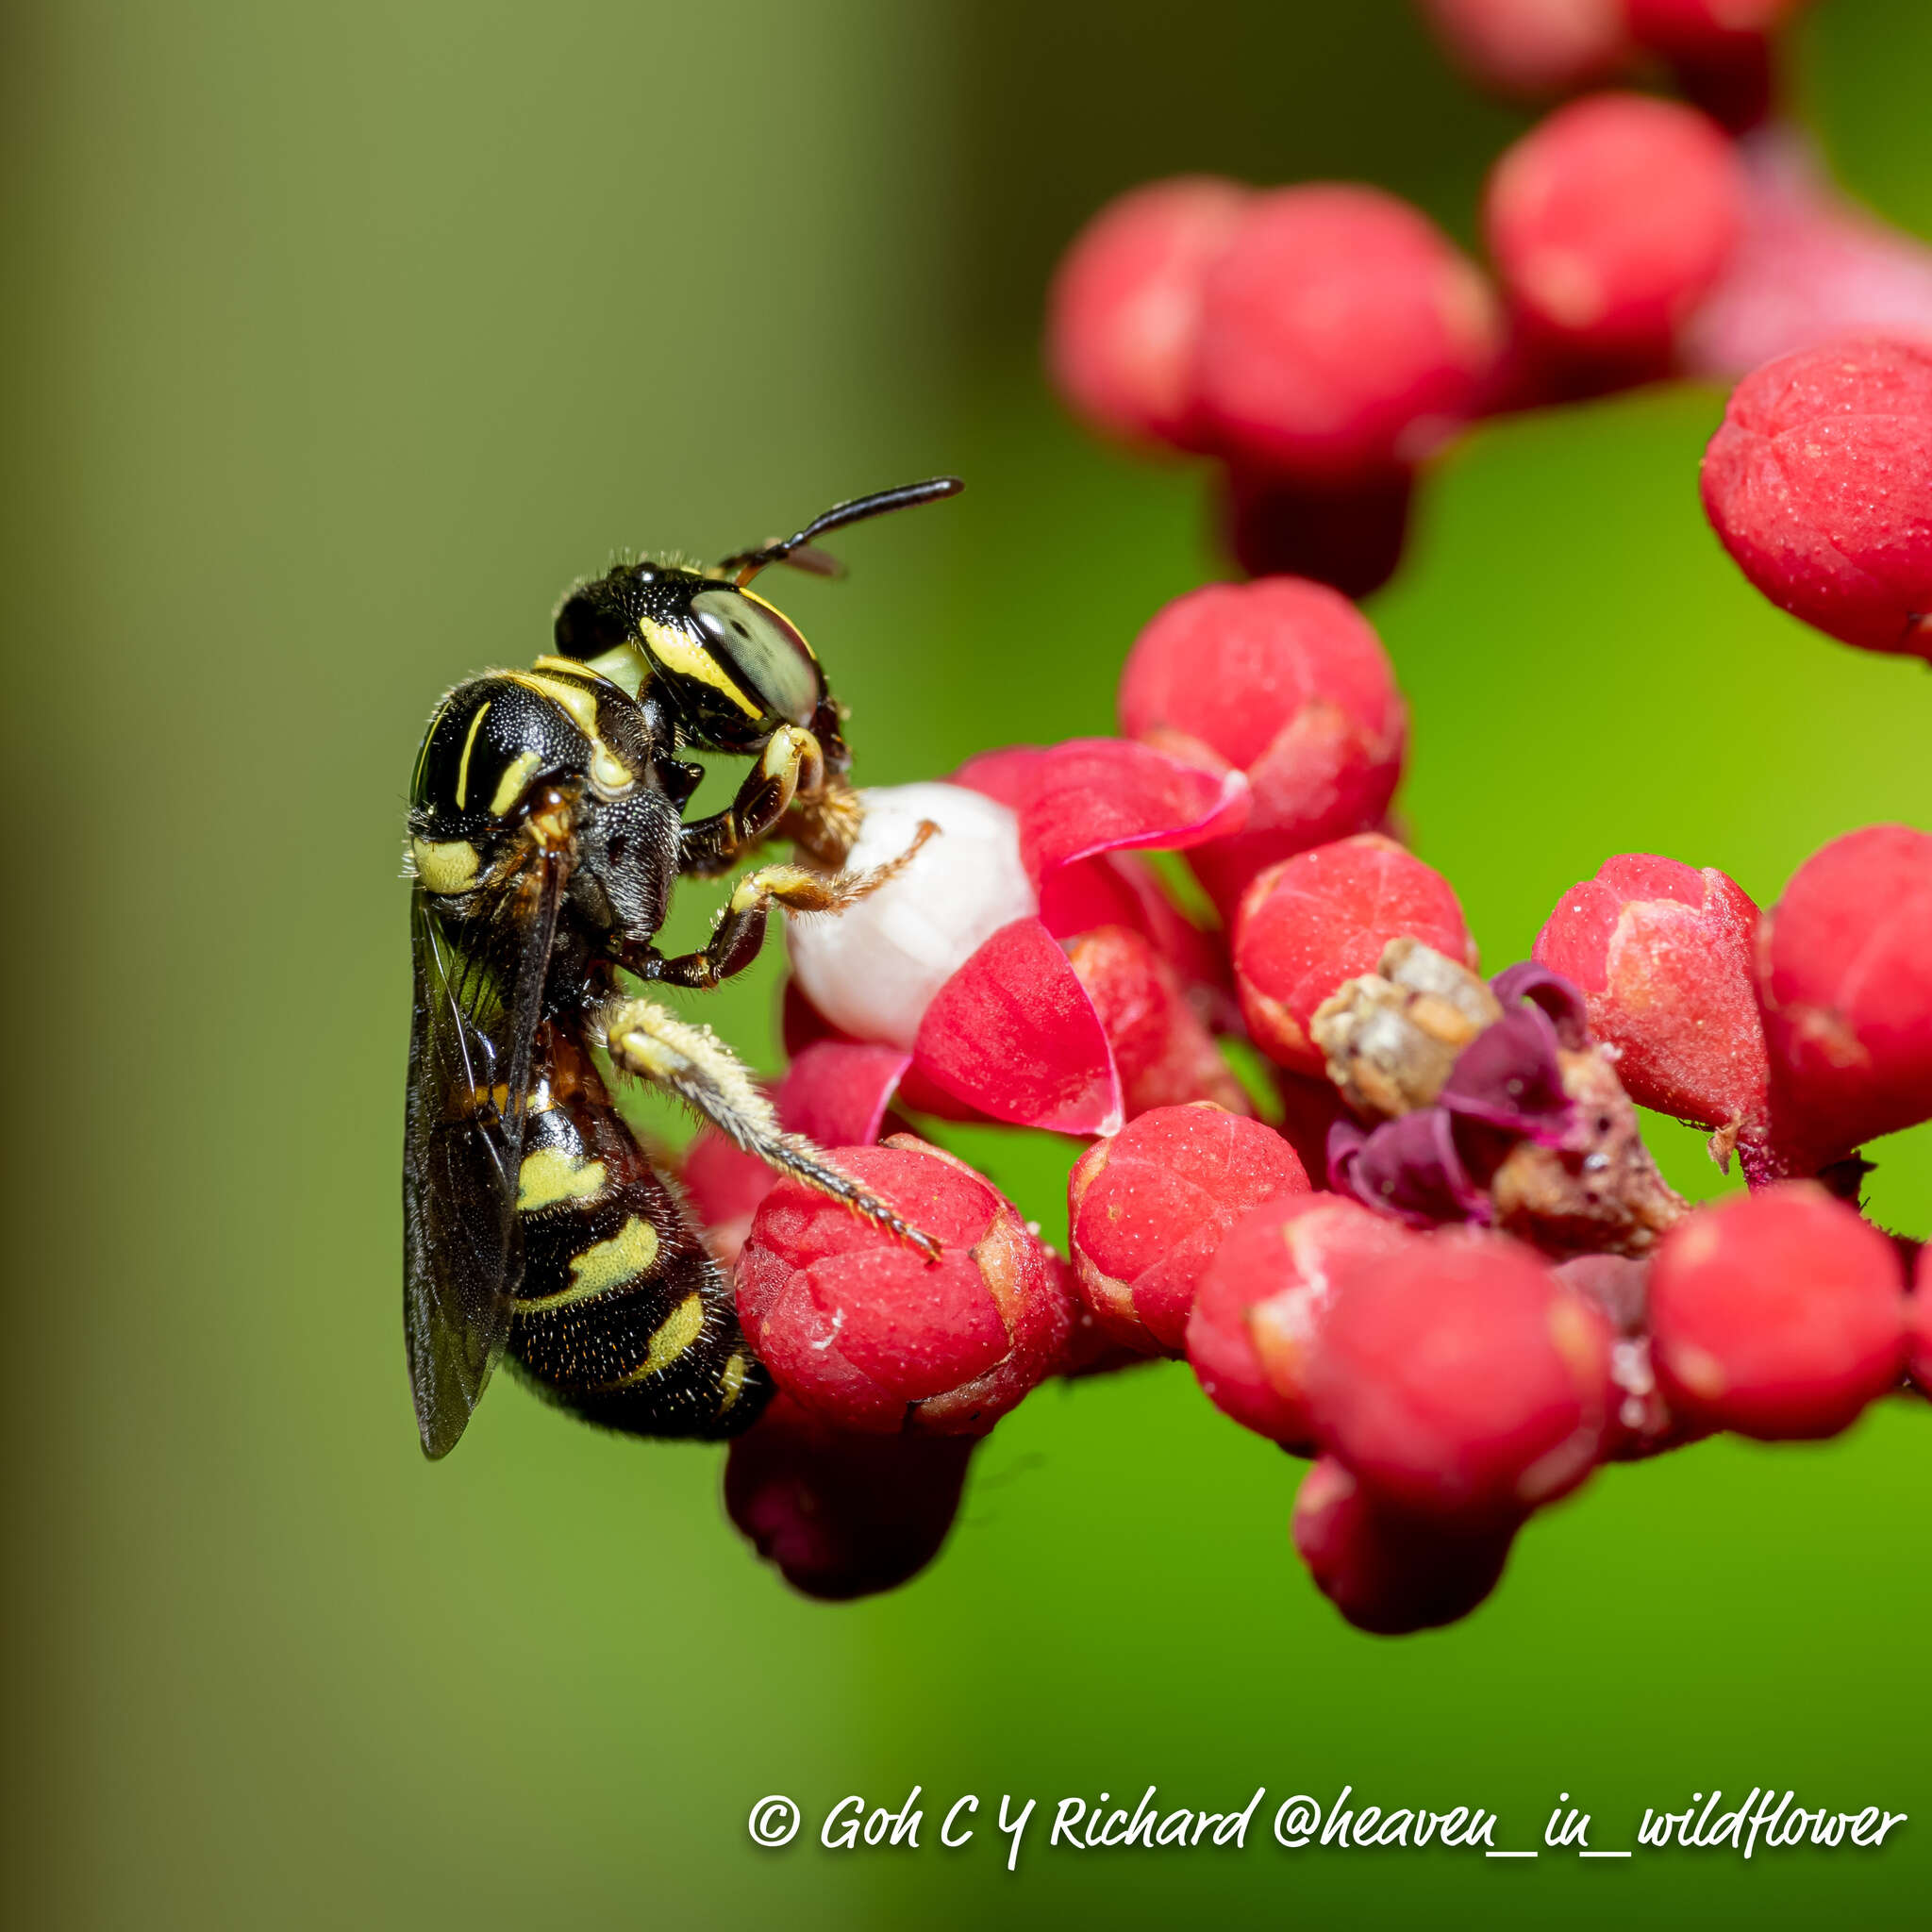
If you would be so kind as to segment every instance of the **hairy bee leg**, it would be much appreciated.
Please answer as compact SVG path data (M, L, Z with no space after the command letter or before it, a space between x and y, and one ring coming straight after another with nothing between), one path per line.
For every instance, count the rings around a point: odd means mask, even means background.
M925 820L905 852L882 865L863 872L829 874L792 864L772 864L750 873L736 884L708 945L694 953L625 963L647 980L691 990L708 990L751 964L761 948L773 902L800 912L835 912L869 895L905 868L938 828Z
M714 876L731 867L745 851L769 837L799 795L809 796L824 786L825 775L824 755L817 738L809 731L788 724L773 733L729 806L718 813L684 825L679 833L678 870L682 876Z
M841 1169L810 1141L782 1129L771 1103L742 1064L708 1026L687 1023L653 1001L619 997L604 1004L592 1021L592 1035L605 1048L615 1069L666 1089L720 1129L734 1144L779 1171L840 1201L934 1260L941 1249L936 1239L907 1223L895 1209Z

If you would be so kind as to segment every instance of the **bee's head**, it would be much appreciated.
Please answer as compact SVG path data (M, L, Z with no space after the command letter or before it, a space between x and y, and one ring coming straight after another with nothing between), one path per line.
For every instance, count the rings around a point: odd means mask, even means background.
M634 687L645 677L675 711L686 741L697 749L753 755L784 724L808 728L818 738L829 770L841 773L850 763L835 705L815 655L794 624L747 586L758 571L780 561L824 575L838 574L837 562L812 546L814 537L887 510L956 493L961 486L955 478L940 478L839 504L793 536L727 558L708 571L655 560L623 566L570 593L557 613L554 648L559 657L591 663Z
M723 575L649 561L618 569L572 593L557 614L555 651L560 657L591 663L611 656L639 658L653 690L673 708L687 742L699 749L753 755L784 724L817 729L823 716L837 724L819 662L799 629L774 606Z

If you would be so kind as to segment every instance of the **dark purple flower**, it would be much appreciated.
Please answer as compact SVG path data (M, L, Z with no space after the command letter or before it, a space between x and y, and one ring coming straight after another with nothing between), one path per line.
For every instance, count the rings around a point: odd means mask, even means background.
M1488 1027L1459 1054L1441 1092L1441 1106L1454 1113L1554 1146L1562 1141L1573 1114L1557 1058L1558 1032L1549 1014L1540 1006L1523 1005Z
M1445 1223L1489 1223L1491 1213L1489 1200L1470 1178L1455 1144L1453 1118L1441 1107L1412 1111L1366 1134L1353 1123L1340 1120L1331 1126L1327 1144L1329 1181L1335 1191L1413 1226L1427 1227Z
M1591 1043L1586 1003L1581 991L1571 981L1530 960L1517 963L1492 978L1490 985L1507 1012L1526 1000L1547 1016L1556 1030L1557 1043L1566 1051L1581 1051Z

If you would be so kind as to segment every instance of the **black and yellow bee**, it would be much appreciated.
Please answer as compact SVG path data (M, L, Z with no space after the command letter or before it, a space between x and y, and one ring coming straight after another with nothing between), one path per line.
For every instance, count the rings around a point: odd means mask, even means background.
M738 1329L729 1287L686 1213L616 1110L598 1063L669 1090L749 1151L930 1251L931 1242L806 1141L783 1131L756 1082L711 1032L619 987L617 970L666 987L709 988L752 962L772 904L822 912L848 905L905 861L858 876L840 872L860 823L840 718L816 658L794 625L746 587L770 563L836 571L811 540L864 517L957 492L958 479L939 478L838 505L796 535L699 570L655 559L621 567L569 592L555 618L555 654L458 685L436 709L416 762L408 818L414 984L404 1170L406 1341L422 1444L432 1458L453 1447L505 1349L545 1395L594 1422L641 1434L717 1439L750 1425L771 1388ZM771 836L791 836L814 865L767 864L740 879L704 948L667 958L653 945L679 876L715 876ZM688 824L682 815L704 773L680 752L741 754L755 762L728 807Z

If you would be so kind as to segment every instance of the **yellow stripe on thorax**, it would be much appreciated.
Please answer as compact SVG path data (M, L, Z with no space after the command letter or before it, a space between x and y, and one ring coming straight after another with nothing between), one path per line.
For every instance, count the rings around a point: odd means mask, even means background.
M457 809L462 811L467 809L467 784L472 753L481 725L492 701L487 699L475 712L460 756L455 799Z
M582 667L567 659L545 657L537 659L531 671L504 674L513 682L553 702L570 718L592 748L590 774L593 787L602 794L613 796L629 790L637 782L637 774L611 752L598 729L598 702L594 692L552 674L561 671L581 675Z
M491 798L490 811L493 816L502 817L514 806L542 763L542 754L533 750L526 750L518 755L506 769Z

